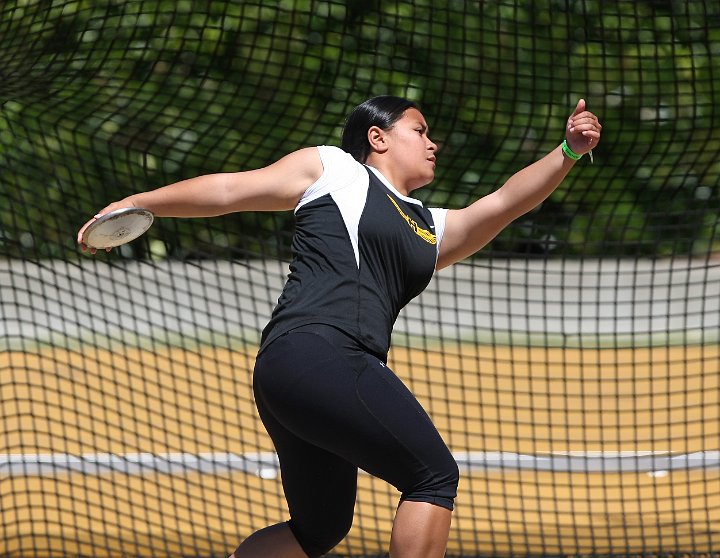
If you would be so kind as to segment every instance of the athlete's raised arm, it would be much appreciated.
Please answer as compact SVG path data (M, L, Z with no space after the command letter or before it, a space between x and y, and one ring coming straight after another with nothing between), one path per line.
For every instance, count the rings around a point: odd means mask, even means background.
M554 191L577 161L565 153L562 144L541 159L516 173L500 188L463 209L448 212L437 265L438 270L467 257L478 251L488 243L512 221L536 207ZM602 127L594 114L585 110L585 101L581 98L567 122L566 141L571 154L583 155L595 147L599 141Z

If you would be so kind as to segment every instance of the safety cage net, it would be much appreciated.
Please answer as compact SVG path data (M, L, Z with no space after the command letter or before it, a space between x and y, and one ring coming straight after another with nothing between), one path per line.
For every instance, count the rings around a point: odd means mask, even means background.
M477 255L437 273L427 290L405 309L396 323L389 363L424 405L459 463L461 478L447 556L634 555L709 555L720 548L720 5L710 0L500 0L496 1L254 0L3 0L0 11L0 556L226 556L253 530L288 518L275 454L254 407L251 383L257 344L287 275L294 212L237 213L210 219L158 219L144 236L111 252L83 253L75 242L78 229L108 202L196 175L259 168L302 146L337 145L347 113L366 98L387 93L419 103L439 148L435 181L416 194L429 207L461 208L502 185L510 175L558 146L579 98L603 121L603 141L541 206L513 223ZM361 557L385 555L398 494L394 488L360 471L354 525L334 554Z

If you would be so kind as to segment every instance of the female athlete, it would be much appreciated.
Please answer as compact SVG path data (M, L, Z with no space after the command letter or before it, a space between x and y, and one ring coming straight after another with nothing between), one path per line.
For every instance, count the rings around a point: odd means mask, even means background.
M290 274L263 335L252 382L259 414L277 450L290 520L261 529L244 540L232 555L236 558L301 558L322 556L339 543L349 531L353 518L358 467L392 484L401 494L393 525L389 550L392 558L432 558L444 556L459 477L458 468L446 444L417 400L386 364L392 327L401 309L427 286L433 273L480 250L513 220L534 208L552 193L580 157L598 145L602 127L581 98L567 122L564 142L541 159L516 173L503 186L462 209L428 209L410 194L433 181L438 148L428 135L428 123L413 101L383 95L362 103L351 112L343 133L342 148L324 146L303 148L262 169L205 175L127 197L104 208L99 215L124 207L144 207L160 217L208 217L239 211L295 211L296 225ZM92 219L77 234L82 245L82 234Z

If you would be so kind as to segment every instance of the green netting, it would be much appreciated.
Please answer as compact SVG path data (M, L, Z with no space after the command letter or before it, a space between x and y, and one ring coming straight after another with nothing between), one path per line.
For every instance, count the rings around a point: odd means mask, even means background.
M286 518L273 452L254 410L249 381L259 334L283 285L293 225L291 213L236 214L216 219L159 219L145 237L110 254L84 255L75 247L75 232L95 211L128 194L200 174L260 167L303 145L338 144L345 116L354 105L376 94L402 95L420 103L440 150L436 181L417 195L430 206L458 208L498 187L511 174L561 143L566 118L581 96L603 121L603 142L541 207L514 223L476 257L443 271L398 320L390 363L426 406L458 460L463 476L447 555L708 555L720 547L720 120L720 4L712 1L375 1L6 0L0 4L0 540L1 555L226 555L252 530ZM355 526L337 554L369 557L386 551L396 496L392 488L361 474Z

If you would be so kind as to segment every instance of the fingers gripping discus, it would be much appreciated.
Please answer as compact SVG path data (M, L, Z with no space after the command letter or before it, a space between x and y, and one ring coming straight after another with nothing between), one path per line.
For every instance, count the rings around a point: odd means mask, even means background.
M92 248L102 249L115 247L135 240L149 229L153 222L154 218L153 214L148 210L140 208L123 208L103 215L90 224L84 232L83 237L83 243Z

